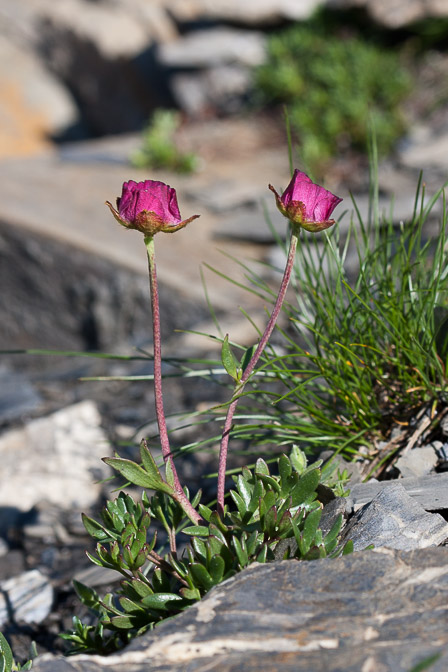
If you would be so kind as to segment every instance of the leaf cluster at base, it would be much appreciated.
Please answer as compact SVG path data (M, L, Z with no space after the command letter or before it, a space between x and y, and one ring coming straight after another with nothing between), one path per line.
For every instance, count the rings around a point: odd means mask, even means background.
M113 501L108 501L101 515L101 523L84 515L83 520L87 531L97 542L95 555L88 554L91 561L102 567L116 571L123 576L119 590L102 598L92 589L75 580L74 587L81 601L97 617L94 625L85 624L75 617L72 631L62 636L72 645L69 653L110 653L163 620L177 614L206 594L211 588L255 562L262 563L289 558L304 560L338 556L352 551L351 541L342 548L337 543L343 520L340 515L326 536L319 528L323 505L319 500L319 491L328 479L322 476L320 461L308 466L304 453L294 446L289 457L283 454L278 460L278 474L271 474L265 461L259 458L253 471L247 468L234 478L235 488L230 491L230 503L221 515L210 507L200 504L200 491L191 502L202 518L201 525L188 525L188 520L178 501L164 488L149 497L145 490L139 503L123 492ZM150 533L150 525L155 520L166 530L170 544L169 552L156 551L157 531ZM291 540L280 556L275 551L282 540ZM177 550L181 534L187 542L182 553ZM146 458L147 466L153 468ZM141 479L140 471L135 471ZM144 462L140 469L145 470Z

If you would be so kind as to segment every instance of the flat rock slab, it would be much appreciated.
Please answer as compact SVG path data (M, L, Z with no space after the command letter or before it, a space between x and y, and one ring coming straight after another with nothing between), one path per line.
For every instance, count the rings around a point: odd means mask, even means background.
M405 478L398 480L399 484L405 489L410 496L414 499L427 511L439 511L448 509L448 472L415 478ZM384 481L382 482L373 482L358 484L354 485L350 490L350 497L353 502L355 511L363 506L370 501L381 491L394 486L397 481Z
M137 640L121 653L106 658L86 655L64 659L45 655L35 661L32 672L97 672L104 669L113 672L163 672L247 671L322 672L410 672L414 666L439 652L441 657L430 667L431 672L447 672L448 659L448 548L430 548L409 553L389 550L368 551L333 560L329 559L310 562L285 561L266 565L254 565L211 591L200 603Z
M417 501L410 496L398 481L389 487L378 492L373 499L353 515L344 530L343 537L344 542L352 539L355 551L361 551L372 543L376 548L384 547L407 551L442 544L448 537L448 525L440 514L427 512Z

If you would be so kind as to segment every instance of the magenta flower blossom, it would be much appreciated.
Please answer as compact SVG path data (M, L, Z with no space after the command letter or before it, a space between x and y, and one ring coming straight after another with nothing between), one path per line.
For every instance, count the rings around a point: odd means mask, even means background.
M159 181L147 180L137 183L131 180L123 184L121 197L117 198L117 211L110 202L105 201L117 221L125 227L131 229L135 229L143 233L147 236L152 236L159 231L172 233L184 227L200 215L195 215L186 220L181 220L175 189Z
M324 188L316 184L303 172L295 170L291 181L281 197L270 184L269 189L275 194L277 206L281 213L290 220L293 225L297 225L311 232L318 232L328 228L334 224L334 220L329 218L335 207L343 200Z

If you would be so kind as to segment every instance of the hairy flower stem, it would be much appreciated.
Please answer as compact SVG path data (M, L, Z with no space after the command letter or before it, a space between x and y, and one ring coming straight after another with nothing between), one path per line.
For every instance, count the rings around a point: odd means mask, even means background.
M160 313L157 274L156 269L154 240L153 236L145 236L145 242L148 258L153 330L153 351L155 406L162 453L165 463L169 462L173 476L176 499L192 522L196 524L201 521L201 517L191 504L185 494L181 485L174 462L170 447L163 401L162 378L161 340Z
M239 399L244 388L268 342L273 331L283 303L289 283L293 268L295 255L298 241L297 227L293 226L291 236L289 250L285 270L276 301L271 316L255 352L244 371L242 376L236 387L233 395L233 399L228 407L220 447L218 471L217 500L218 513L223 516L224 510L225 480L229 439L233 422L233 418Z

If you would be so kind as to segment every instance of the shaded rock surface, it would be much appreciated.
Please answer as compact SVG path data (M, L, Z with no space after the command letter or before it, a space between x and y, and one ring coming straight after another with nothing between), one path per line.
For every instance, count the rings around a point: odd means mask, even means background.
M409 672L411 668L436 653L441 655L431 668L431 672L444 672L448 663L447 599L448 595L448 549L436 548L407 553L388 550L366 552L333 560L328 559L304 563L289 561L267 565L255 565L211 591L202 601L182 614L135 641L121 653L105 658L94 656L77 656L68 660L46 655L36 661L33 667L37 672L91 672L106 669L112 672L144 672L150 663L152 670L195 672L210 670L270 670L334 672L380 671Z

